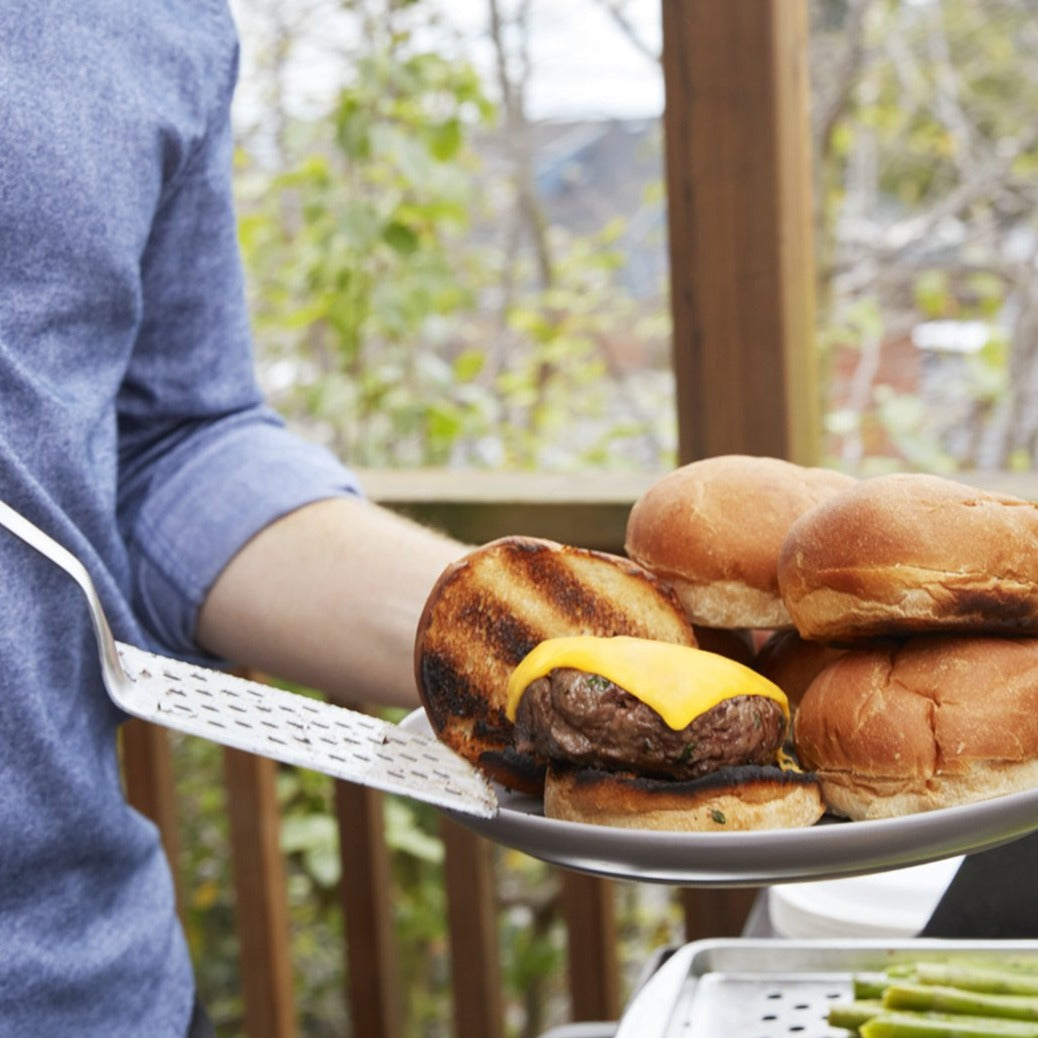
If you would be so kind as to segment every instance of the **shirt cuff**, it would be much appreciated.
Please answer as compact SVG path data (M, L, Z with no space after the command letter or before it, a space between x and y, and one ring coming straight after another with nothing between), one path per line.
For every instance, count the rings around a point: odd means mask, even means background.
M331 452L296 437L275 424L252 424L234 429L194 455L175 474L151 490L136 520L135 607L144 624L161 648L200 662L213 660L197 644L195 638L199 610L208 591L231 559L252 537L280 517L315 501L342 496L363 496L356 478Z

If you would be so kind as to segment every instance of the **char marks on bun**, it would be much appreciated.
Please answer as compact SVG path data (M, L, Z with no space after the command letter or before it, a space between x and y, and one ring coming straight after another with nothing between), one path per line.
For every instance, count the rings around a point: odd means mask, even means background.
M806 511L857 481L853 477L830 469L805 467L776 458L741 455L721 455L686 464L656 481L635 503L628 517L625 548L629 556L673 585L693 623L711 628L781 628L793 625L779 592L777 570L778 551L792 523Z
M982 491L955 481L922 474L902 473L863 480L815 507L792 525L779 554L778 573L782 596L800 634L811 639L840 641L933 631L1038 635L1038 505L1019 498Z
M807 690L796 713L793 726L796 749L803 766L817 774L830 810L856 820L897 816L984 799L1038 785L1038 640L974 636L918 635L882 648L851 649L824 669Z
M504 537L476 548L445 570L428 595L416 632L414 662L418 691L435 735L491 778L512 789L539 795L543 788L545 763L514 749L512 723L506 714L509 676L533 648L546 639L574 635L625 635L695 646L694 632L674 592L647 570L626 558L531 537Z

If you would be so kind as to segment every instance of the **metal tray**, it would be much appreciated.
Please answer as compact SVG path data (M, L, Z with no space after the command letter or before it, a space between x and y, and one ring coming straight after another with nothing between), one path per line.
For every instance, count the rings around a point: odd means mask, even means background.
M740 938L700 941L680 947L639 989L626 1009L614 1038L846 1038L851 1033L828 1024L826 1019L831 1003L852 998L852 981L855 973L881 970L894 961L1004 958L1008 956L1038 962L1038 941L965 941L914 939L898 942L866 940L822 941L749 940Z
M1038 829L1038 787L984 801L901 817L852 822L825 819L813 827L739 832L665 832L572 823L544 817L542 800L494 786L500 808L492 820L451 812L457 822L494 841L552 863L585 873L621 879L689 886L759 886L881 872L993 848ZM416 710L400 724L404 730L432 734L425 711Z

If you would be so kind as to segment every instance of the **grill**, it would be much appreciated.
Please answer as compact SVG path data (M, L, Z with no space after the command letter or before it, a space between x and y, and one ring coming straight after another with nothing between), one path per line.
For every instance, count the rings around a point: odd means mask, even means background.
M882 970L893 962L923 960L949 962L966 959L973 963L1011 956L1038 964L1038 941L962 941L914 939L896 943L867 940L837 942L733 939L696 942L679 948L649 977L633 997L616 1032L616 1038L804 1038L847 1038L848 1031L830 1026L826 1019L831 1003L851 998L853 978L856 973Z

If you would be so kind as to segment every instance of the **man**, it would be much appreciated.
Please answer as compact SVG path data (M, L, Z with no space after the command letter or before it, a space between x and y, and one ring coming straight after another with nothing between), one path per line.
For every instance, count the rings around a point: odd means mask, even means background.
M0 6L0 497L69 548L89 568L118 639L183 658L255 666L346 698L414 704L409 654L418 612L434 579L460 547L366 504L352 475L327 453L290 436L265 406L255 383L230 192L230 101L236 70L236 36L223 0L8 0ZM0 1033L7 1038L177 1038L206 1032L173 902L171 879L153 827L129 809L122 796L114 743L121 718L104 694L85 605L66 574L0 530Z

